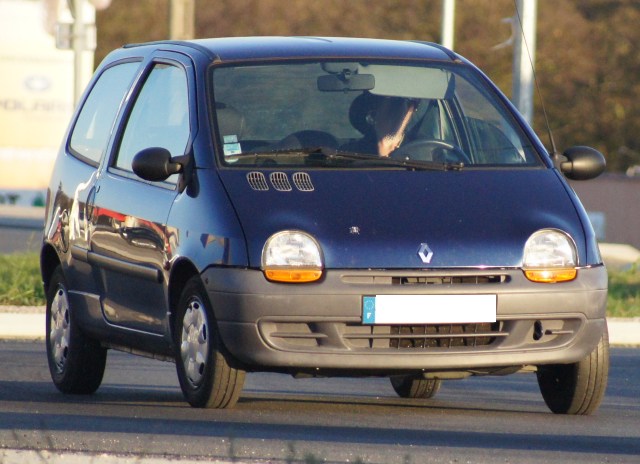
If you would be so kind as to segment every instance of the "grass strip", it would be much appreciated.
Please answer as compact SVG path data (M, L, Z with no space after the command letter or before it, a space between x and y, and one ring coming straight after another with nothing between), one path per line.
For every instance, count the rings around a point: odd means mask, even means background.
M0 255L0 305L40 306L45 304L45 297L39 267L39 258L37 253L16 253L12 254Z

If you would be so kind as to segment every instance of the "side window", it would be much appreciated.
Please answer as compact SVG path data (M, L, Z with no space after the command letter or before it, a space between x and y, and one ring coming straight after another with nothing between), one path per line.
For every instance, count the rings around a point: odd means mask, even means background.
M185 71L179 67L162 63L156 63L151 71L138 96L129 116L115 161L115 167L128 171L132 171L132 162L134 157L140 150L151 147L162 147L168 149L172 156L178 156L184 154L189 138L188 86ZM176 174L168 180L175 182Z
M423 102L424 109L418 113L417 118L419 121L415 129L415 138L419 138L440 140L457 145L459 145L456 136L453 123L448 106L444 100L431 100Z
M140 62L129 62L107 68L100 76L90 92L81 110L72 132L69 146L73 154L87 159L98 164L106 149L114 122L119 108L139 66Z
M459 103L464 115L467 134L471 147L471 154L475 162L479 164L536 164L536 157L533 149L529 144L525 136L517 131L517 125L510 121L511 116L503 109L495 105L477 88L467 81L459 78L456 91Z

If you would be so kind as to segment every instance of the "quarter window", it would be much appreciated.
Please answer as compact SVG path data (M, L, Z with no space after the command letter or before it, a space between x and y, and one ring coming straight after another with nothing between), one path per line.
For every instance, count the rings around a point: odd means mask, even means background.
M69 147L72 153L93 163L98 164L107 147L115 119L127 91L139 66L139 62L127 62L108 68L101 74L84 103L72 132Z
M189 138L188 86L185 71L179 67L162 63L155 64L138 96L129 116L115 162L115 167L128 171L132 171L132 162L135 155L141 150L151 147L159 147L166 148L174 157L184 154ZM177 174L168 179L175 182Z

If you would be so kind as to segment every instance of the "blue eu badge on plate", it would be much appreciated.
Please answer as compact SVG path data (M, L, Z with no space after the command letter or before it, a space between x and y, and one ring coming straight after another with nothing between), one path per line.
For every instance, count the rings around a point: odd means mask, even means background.
M375 296L363 296L363 324L375 324L375 304L376 300Z

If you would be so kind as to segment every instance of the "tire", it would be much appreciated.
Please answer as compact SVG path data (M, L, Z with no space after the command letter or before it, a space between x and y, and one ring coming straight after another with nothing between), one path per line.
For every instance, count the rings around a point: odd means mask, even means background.
M231 357L222 344L208 298L199 276L195 276L188 281L181 295L178 307L174 333L176 338L176 366L178 378L184 397L191 406L199 408L231 408L236 404L243 387L245 376L245 371L234 367L230 364Z
M396 393L403 398L420 398L425 399L432 398L438 391L441 385L441 380L437 379L425 379L421 377L409 376L392 376L390 379L391 384Z
M65 277L59 265L52 275L47 294L46 317L46 345L48 364L52 380L57 389L66 394L92 394L98 389L102 381L106 363L106 350L96 341L89 338L83 334L75 319L75 315L70 305Z
M605 325L605 330L597 346L590 355L577 363L564 365L551 365L539 366L537 373L539 387L545 402L551 411L556 414L587 415L591 414L597 410L604 396L607 384L609 367L609 349L608 332Z

